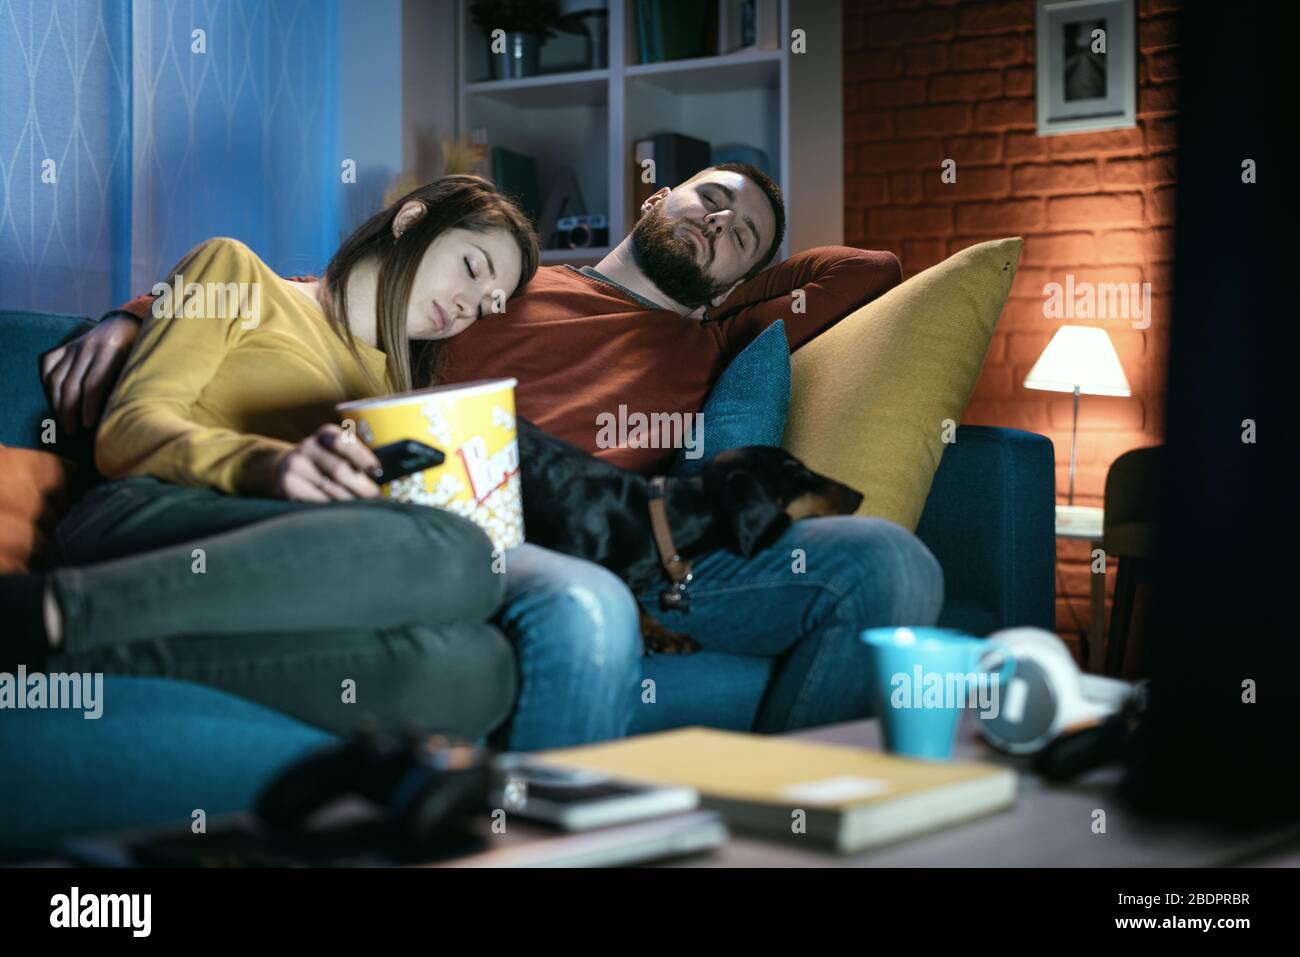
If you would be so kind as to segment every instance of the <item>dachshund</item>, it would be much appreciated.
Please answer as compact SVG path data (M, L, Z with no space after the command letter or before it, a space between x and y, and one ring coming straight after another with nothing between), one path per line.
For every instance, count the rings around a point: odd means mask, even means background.
M812 471L781 448L754 446L727 450L707 459L699 476L653 480L602 461L519 417L517 421L525 533L528 541L555 551L595 562L615 573L639 596L659 583L672 590L666 567L671 556L688 569L690 561L722 547L749 557L773 543L793 522L807 517L852 514L864 498L858 491ZM641 628L646 651L676 654L698 651L698 643L665 627L641 609ZM650 502L661 494L669 531L664 544L656 541Z

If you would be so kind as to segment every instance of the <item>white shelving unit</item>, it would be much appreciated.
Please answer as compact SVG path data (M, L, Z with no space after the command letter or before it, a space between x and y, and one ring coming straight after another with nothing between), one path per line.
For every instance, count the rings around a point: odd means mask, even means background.
M787 237L780 256L814 246L843 243L842 55L840 0L780 0L779 49L747 49L724 55L646 64L638 63L634 0L609 0L609 65L607 69L543 74L516 80L490 80L486 38L469 18L469 0L458 0L455 22L457 77L457 132L486 128L490 146L501 146L535 157L543 197L558 167L573 166L589 212L609 215L611 241L617 243L635 223L634 184L640 172L633 159L634 141L659 132L680 132L715 144L741 143L765 150L787 201ZM594 263L609 250L544 250L543 262ZM791 53L791 31L805 30L807 53ZM553 40L542 51L542 69L546 64Z

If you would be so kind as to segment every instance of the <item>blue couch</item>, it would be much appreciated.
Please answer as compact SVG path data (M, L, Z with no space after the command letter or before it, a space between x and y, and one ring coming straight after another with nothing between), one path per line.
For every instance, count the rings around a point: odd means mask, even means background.
M247 808L260 787L285 763L333 739L329 734L229 694L178 681L112 676L105 678L103 697L112 703L98 720L86 720L75 711L32 710L0 712L0 857L40 854L71 833L189 820L192 810L202 807L209 816ZM1054 628L1054 479L1052 446L1044 436L1009 429L963 426L945 452L917 531L944 568L947 597L939 623L982 635L1013 624ZM657 707L638 709L632 734L691 724L749 730L773 669L772 659L704 653L688 658L661 656L646 659L645 672L659 687ZM35 357L89 327L84 317L0 311L0 444L31 448L40 421L49 415ZM55 445L51 450L77 459L86 456L85 447Z

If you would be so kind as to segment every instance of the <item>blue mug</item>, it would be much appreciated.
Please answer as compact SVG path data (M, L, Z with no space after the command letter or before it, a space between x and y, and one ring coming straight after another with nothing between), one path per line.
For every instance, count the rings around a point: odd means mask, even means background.
M876 711L882 724L886 749L893 753L920 758L948 760L952 757L959 721L964 707L997 712L1016 668L1014 656L999 642L990 642L953 629L929 627L891 627L867 629L861 635L871 661L870 676Z

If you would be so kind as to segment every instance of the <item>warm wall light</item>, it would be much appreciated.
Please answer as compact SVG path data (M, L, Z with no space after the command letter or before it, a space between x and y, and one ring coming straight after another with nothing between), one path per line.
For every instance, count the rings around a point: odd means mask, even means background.
M1074 402L1069 477L1069 504L1073 505L1076 465L1078 410L1080 395L1084 393L1113 396L1130 396L1132 392L1108 333L1102 328L1066 325L1058 330L1025 379L1025 388L1074 393Z

